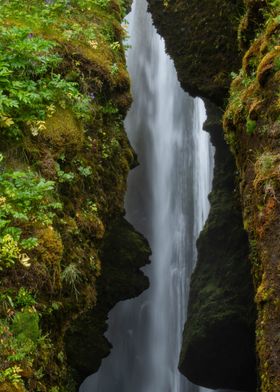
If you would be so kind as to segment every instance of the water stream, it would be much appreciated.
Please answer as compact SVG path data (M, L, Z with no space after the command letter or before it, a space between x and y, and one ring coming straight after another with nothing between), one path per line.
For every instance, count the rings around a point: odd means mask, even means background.
M129 177L126 201L127 218L136 228L148 238L152 250L151 265L145 268L145 273L150 277L150 289L135 299L121 302L110 312L108 338L114 347L110 356L104 360L98 373L88 378L80 388L80 392L194 392L200 389L191 384L177 370L183 326L187 316L186 312L189 282L196 258L195 242L207 216L209 208L207 196L210 190L212 177L213 151L210 145L208 134L202 131L202 125L205 118L205 111L202 101L190 97L180 88L173 63L165 52L164 42L155 31L148 13L146 0L136 0L133 5L132 11L129 16L131 41L132 48L127 53L128 68L131 76L134 102L126 120L126 127L131 143L136 151L140 165L132 171Z

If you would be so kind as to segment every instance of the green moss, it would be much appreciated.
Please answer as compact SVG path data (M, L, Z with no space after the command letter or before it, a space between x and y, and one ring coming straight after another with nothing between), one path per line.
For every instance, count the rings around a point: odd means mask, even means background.
M206 98L223 107L230 81L229 75L231 71L239 69L240 57L237 46L237 38L238 18L243 6L242 1L193 1L178 0L166 3L153 0L149 0L149 7L152 12L154 21L160 33L164 36L168 52L174 60L179 79L184 89L192 95ZM176 28L174 28L174 20L176 20Z
M235 162L224 141L220 121L220 112L208 103L207 108L208 119L205 125L211 136L216 148L213 189L209 197L211 205L209 216L197 242L198 260L191 282L188 311L188 319L185 325L179 367L180 371L195 383L210 388L227 388L254 391L256 383L255 375L254 342L254 327L255 313L253 301L253 287L250 275L250 265L248 259L248 240L243 226L239 200L236 193L235 172Z
M224 118L224 126L227 135L235 134L235 142L232 146L240 171L240 187L244 220L246 220L246 229L249 233L251 248L250 257L254 282L258 315L256 330L256 339L261 390L267 392L277 390L280 378L280 371L277 359L277 336L279 304L278 299L280 295L275 257L280 251L276 236L279 226L279 169L279 124L279 70L277 66L279 55L279 2L248 1L247 6L246 17L250 23L244 24L244 17L241 26L243 41L247 50L243 59L243 70L232 84L229 105ZM235 106L235 95L239 96L239 108ZM244 82L249 75L252 82L248 85ZM258 20L262 20L262 24L256 25Z
M147 264L150 253L149 247L143 236L136 232L130 224L123 218L119 218L111 223L106 233L103 244L102 251L100 255L102 270L101 275L97 282L98 290L98 295L96 307L83 315L73 323L66 336L66 342L67 354L71 362L78 371L75 377L80 382L84 378L96 371L100 365L101 358L109 354L111 346L105 338L104 333L107 328L107 315L110 309L119 301L139 295L142 291L148 287L148 279L139 268ZM95 339L90 339L90 336L95 336Z
M64 337L73 320L95 307L99 294L99 305L108 311L107 307L102 302L102 295L98 280L102 278L106 258L101 256L110 223L122 216L127 175L131 167L135 165L135 155L130 146L124 130L123 119L131 103L129 78L126 69L123 43L126 33L121 24L125 8L130 2L78 0L74 2L60 1L51 2L14 0L0 2L0 57L4 61L7 54L2 44L5 39L13 48L10 53L13 58L6 68L15 65L13 76L5 71L5 62L1 62L0 70L8 87L15 81L22 83L16 92L16 110L0 112L1 150L1 161L5 155L5 165L11 172L30 168L36 177L53 181L51 191L46 199L34 199L31 204L32 214L23 219L13 215L9 221L22 233L22 242L27 246L27 240L35 236L37 243L28 250L28 256L32 262L28 268L18 262L14 268L4 268L0 273L1 282L0 295L6 297L1 310L1 318L9 320L9 301L15 301L15 293L21 288L32 294L36 293L35 310L41 314L40 329L49 338L40 342L36 355L32 357L32 374L28 366L24 367L24 371L15 375L28 391L73 391L75 387L70 369L76 365L74 360L69 362L64 354ZM132 283L140 292L147 286L146 278L141 284L126 275L127 286ZM42 221L42 211L46 206L47 200L51 216L49 220ZM112 297L118 298L119 287L115 284L112 288ZM7 103L14 93L5 93L7 89L3 90ZM101 350L95 359L100 362L105 350ZM32 96L27 95L29 83L33 87ZM6 201L1 199L0 207L3 211ZM14 256L20 251L14 242ZM101 340L102 329L98 331L97 341ZM131 290L127 287L123 295L130 295ZM127 229L127 242L133 240ZM30 191L25 183L24 193ZM18 61L21 65L20 72L16 66ZM11 132L15 124L17 132ZM35 211L41 214L38 220Z
M256 121L254 120L249 119L251 118L247 118L246 125L246 132L250 135L251 135L255 132L256 126Z
M0 385L0 391L3 392L26 392L26 389L21 385L15 385L11 383L5 382Z
M71 152L79 150L82 146L84 142L84 130L82 126L75 118L72 113L67 110L59 109L45 122L44 129L40 133L39 138L49 146L53 150L57 153L66 152L70 150Z

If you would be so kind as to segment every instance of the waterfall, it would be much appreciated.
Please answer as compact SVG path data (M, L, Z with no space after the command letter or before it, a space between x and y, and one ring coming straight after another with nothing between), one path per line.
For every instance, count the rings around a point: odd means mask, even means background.
M88 378L80 388L80 392L192 392L200 390L177 371L183 327L186 317L186 312L189 282L196 258L195 242L207 216L209 208L207 196L211 188L213 153L208 134L202 131L202 125L205 118L205 110L201 100L191 98L180 87L173 63L166 53L164 43L152 25L151 17L147 12L146 0L136 0L133 5L129 19L131 40L127 56L128 67L132 81L132 90L134 102L126 120L126 128L132 145L137 153L140 164L129 176L126 203L127 218L149 241L152 250L151 265L144 269L150 280L150 288L136 299L121 302L110 312L107 338L113 345L112 353L104 360L98 373Z

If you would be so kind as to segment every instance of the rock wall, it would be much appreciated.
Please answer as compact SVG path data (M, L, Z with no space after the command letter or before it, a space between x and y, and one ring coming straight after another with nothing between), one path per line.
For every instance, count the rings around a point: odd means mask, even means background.
M243 228L239 197L236 187L234 158L224 140L221 125L221 111L208 102L207 107L208 120L203 127L210 133L212 142L216 149L213 189L209 197L211 207L209 216L197 242L198 258L196 267L191 279L190 293L188 309L188 318L185 326L179 366L180 371L194 383L210 388L229 388L242 391L256 391L256 386L254 340L255 311L253 301L253 287L250 275L250 266L248 258L248 240L247 235Z
M182 0L148 0L149 6L156 27L165 40L167 50L174 62L177 70L179 80L183 88L193 96L206 97L219 106L223 105L230 85L229 72L239 69L241 60L236 37L238 25L237 21L243 7L242 0L223 1L217 0L203 0L199 1L193 0L186 1Z
M264 14L261 10L265 3L261 1L249 1L244 4L238 1L206 2L161 1L149 0L149 7L156 26L165 39L167 49L174 61L182 86L192 95L197 95L205 99L209 117L205 129L210 132L212 141L216 148L215 166L213 190L210 196L211 208L209 217L197 243L198 253L197 266L192 277L188 312L189 317L185 327L179 369L193 382L211 388L230 388L247 391L255 391L257 387L255 349L255 311L254 298L255 288L253 283L251 255L256 253L243 228L248 229L247 223L244 219L244 207L240 200L239 185L239 164L236 165L234 155L237 159L236 149L231 147L232 155L224 140L221 119L229 92L231 79L241 67L244 50L256 33L256 27L261 25L264 19ZM209 100L221 108L220 115L212 116L218 109L209 108ZM232 100L239 109L240 118L245 118L238 101L232 96ZM226 140L236 142L232 132L227 132ZM240 145L244 151L243 140L239 139ZM249 149L243 156L248 160ZM250 102L249 92L247 97ZM273 391L278 389L267 389Z
M126 28L120 24L127 11L122 1L78 0L72 1L2 0L0 8L0 205L0 392L17 391L68 392L75 391L83 377L96 370L103 356L109 353L109 345L103 336L106 326L107 311L119 300L137 295L148 286L148 281L138 269L150 260L147 242L123 218L127 173L138 163L124 131L123 120L131 103L130 84L125 62L123 41L126 36ZM73 353L73 346L78 355L78 360Z
M97 283L97 291L99 295L96 305L93 309L86 312L73 322L66 335L66 349L69 362L72 367L76 370L75 377L79 383L88 376L98 370L102 359L110 353L111 345L104 336L107 326L106 321L109 310L119 301L134 297L140 295L149 285L148 279L140 269L142 267L148 263L150 252L149 245L142 235L136 233L131 224L121 217L111 223L104 240L100 257L102 264L102 274Z
M267 392L278 391L280 383L279 344L279 313L280 285L279 274L280 262L279 233L280 224L279 217L279 164L280 108L279 104L280 82L280 5L279 1L270 2L258 1L246 1L246 13L240 23L240 40L246 50L244 55L241 70L232 83L231 88L231 98L224 116L224 127L227 140L236 158L240 181L239 187L241 196L244 226L249 234L251 254L250 256L255 289L255 298L258 314L256 329L256 339L259 362L260 390Z

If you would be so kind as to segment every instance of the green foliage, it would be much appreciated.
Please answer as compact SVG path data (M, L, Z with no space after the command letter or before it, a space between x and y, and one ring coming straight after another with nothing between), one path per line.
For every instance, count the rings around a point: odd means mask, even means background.
M111 45L110 43L110 48L114 51L119 51L121 46L119 42L117 40L115 43L114 41Z
M112 104L112 102L108 101L110 102L108 102L102 106L102 112L105 114L114 115L112 114L117 114L118 112L118 108Z
M93 4L105 9L107 8L109 4L109 0L93 0L92 2Z
M23 251L27 251L32 249L37 246L37 239L32 236L26 236L21 228L32 224L51 225L56 210L61 208L61 204L55 201L52 196L53 194L54 183L46 180L30 171L7 171L3 170L0 174L0 192L1 196L0 201L0 269L11 267L18 259L24 266L30 266L27 264L29 257Z
M2 231L6 227L12 219L23 222L39 222L45 225L51 224L54 216L54 209L61 209L61 204L55 201L53 201L49 195L53 193L54 183L53 181L48 181L30 171L4 171L0 176L1 208L0 222ZM25 247L31 247L31 242L25 242ZM11 233L12 229L6 229L5 232ZM14 230L12 234L16 234Z
M96 40L96 31L93 25L87 28L84 27L79 24L75 23L69 24L71 23L65 23L61 26L63 29L63 36L66 40L67 41L80 40L91 41Z
M270 3L271 6L276 8L280 7L280 0L271 0Z
M21 374L24 367L31 366L36 355L36 351L41 343L41 334L39 326L39 316L35 308L26 306L20 311L13 310L14 316L6 320L0 319L0 382L9 381L15 384L22 383Z
M70 82L63 79L60 74L54 72L62 61L62 58L53 51L57 43L35 36L28 28L22 27L12 27L0 26L0 33L0 125L5 133L10 136L17 137L21 135L24 124L27 125L33 135L36 136L39 132L44 130L44 121L51 115L50 110L51 105L56 109L56 105L64 108L69 106L78 118L86 118L89 111L89 99L81 94L78 90L76 83Z
M256 121L252 120L249 118L247 118L246 127L246 132L250 135L254 134L256 127Z
M20 249L18 243L18 241L13 238L10 234L5 234L7 235L3 235L0 239L0 271L4 268L8 268L12 267L19 258L20 256Z
M119 68L117 64L118 63L113 63L111 66L111 74L114 75L118 74L119 70Z
M15 305L21 307L30 307L36 304L36 301L33 296L26 288L22 287L19 290L17 295L15 299Z
M105 229L101 218L108 212L118 213L120 196L126 163L125 149L130 150L123 141L124 151L123 161L113 159L112 152L120 148L113 122L117 118L122 121L123 109L119 115L117 106L123 107L118 98L123 93L128 95L128 79L123 69L125 60L118 54L123 53L123 45L118 41L123 34L120 24L117 2L109 0L1 0L0 5L0 127L2 138L2 148L5 152L7 162L0 164L0 265L2 289L0 293L0 383L5 381L20 383L23 379L27 391L74 391L75 387L65 382L66 366L62 337L68 318L75 318L83 307L92 306L95 300L95 279L100 273L101 267L98 252L101 241L92 241L92 237L101 238ZM47 337L42 337L39 326L40 316L36 310L36 306L44 315L42 320L44 331L53 326L58 314L61 321L52 335L54 346ZM62 250L70 258L61 274L60 263ZM107 187L116 171L120 185ZM65 204L64 211L60 212L61 204L57 202L56 193L60 193ZM111 158L103 165L101 154ZM33 261L32 269L24 270L19 263L29 267ZM57 292L51 289L52 294L49 298L49 287L57 287ZM106 130L106 136L100 135L100 129ZM55 181L46 181L40 174ZM68 308L68 315L60 310ZM73 254L68 253L71 246L74 250ZM0 162L5 158L0 152ZM122 129L120 133L126 142ZM39 172L34 173L34 165ZM86 271L92 273L86 277ZM85 139L90 141L86 146Z
M92 175L92 168L89 166L84 166L80 165L78 168L79 171L82 176L87 177Z
M56 172L58 177L58 181L61 183L68 182L70 183L74 181L75 179L75 174L71 172L67 172L63 171L58 163L56 163Z
M271 169L273 168L275 162L278 158L278 156L274 156L268 153L265 153L264 155L263 153L259 159L261 171L265 174Z
M280 56L279 56L277 57L276 57L274 61L276 72L279 71L280 71Z
M34 343L36 343L40 336L39 321L39 317L36 311L31 308L27 308L21 312L17 312L14 317L12 322L11 329L12 333L17 336L18 340L23 342L29 339Z
M60 392L60 391L59 387L55 386L56 387L52 387L50 390L50 392Z
M22 370L20 367L15 365L7 368L1 371L0 372L0 383L5 381L9 381L13 384L21 384L22 382L21 376L20 374Z
M88 208L89 208L92 213L98 213L98 208L96 203L90 200L88 200L87 203Z

